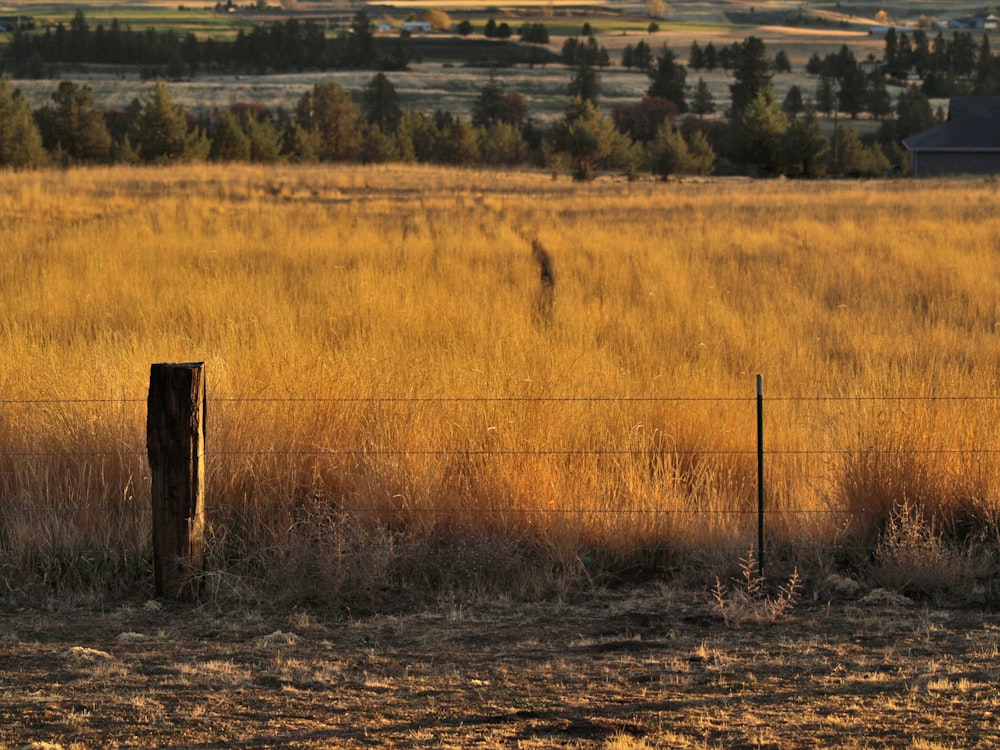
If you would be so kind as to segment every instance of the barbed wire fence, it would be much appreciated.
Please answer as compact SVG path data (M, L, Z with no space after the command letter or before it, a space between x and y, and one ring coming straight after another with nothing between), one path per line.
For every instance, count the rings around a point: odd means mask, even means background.
M456 504L446 499L405 508L405 497L385 497L343 504L334 481L323 499L357 517L378 519L405 511L407 517L457 516L501 522L567 523L576 518L614 518L613 529L635 522L649 528L687 529L669 539L672 550L744 552L755 545L761 567L771 545L792 546L821 537L844 550L863 552L873 544L871 535L849 533L881 524L897 502L931 503L946 511L956 524L995 511L1000 470L1000 438L993 436L1000 396L990 394L872 395L765 395L759 379L757 396L504 396L420 396L332 397L210 395L207 399L208 426L204 454L208 477L205 513L210 522L222 522L239 512L232 497L213 488L231 483L234 470L244 474L243 483L259 481L252 507L256 513L267 507L269 486L276 483L267 468L283 465L289 477L298 468L325 476L367 465L369 471L394 470L411 460L435 461L444 475L452 464L465 473L495 464L508 473L548 464L571 476L576 468L588 474L644 471L643 481L673 488L658 503L655 493L638 502L614 503L629 494L623 490L603 502ZM148 503L149 464L144 432L147 397L125 396L102 398L0 398L0 481L0 535L15 516L31 525L31 517L60 515L71 518L108 510L108 497L116 498L118 513L131 503ZM540 444L492 444L455 435L421 436L407 445L403 429L389 441L394 411L405 410L403 421L415 422L414 412L435 413L433 424L448 424L441 414L485 409L494 415L529 409L574 410L602 410L620 421L622 411L654 409L667 432L672 409L703 410L701 425L718 418L722 430L742 423L742 435L721 440L680 440L601 446L603 437L578 436L561 446L553 438ZM270 420L292 420L331 406L353 414L380 436L352 435L354 446L317 434L283 445L255 433L257 445L238 446L212 420L233 422L234 414L267 410ZM724 465L725 488L699 486L712 464ZM592 555L599 546L614 552L635 551L606 539L572 551ZM289 479L299 492L317 491L306 481ZM276 510L290 501L282 490L272 501ZM48 426L42 434L32 433L32 425L42 417ZM728 491L738 499L727 504L714 495ZM738 410L738 419L718 417L723 410ZM60 493L59 486L71 484L78 489ZM53 441L53 429L62 426L62 434Z

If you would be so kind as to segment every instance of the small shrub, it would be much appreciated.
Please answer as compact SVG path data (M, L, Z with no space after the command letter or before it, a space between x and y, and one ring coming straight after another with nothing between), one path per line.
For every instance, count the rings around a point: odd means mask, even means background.
M905 501L893 508L875 548L875 563L874 578L877 585L907 594L930 597L959 594L964 597L976 591L976 578L989 567L989 555L973 545L963 551L948 543L935 522L911 502Z
M734 580L734 585L731 589L722 584L718 576L710 595L710 609L730 627L738 627L747 622L768 624L776 622L788 616L798 599L801 585L797 568L793 572L787 583L779 587L775 597L768 593L765 577L760 573L755 552L752 546L746 557L740 559L741 577Z

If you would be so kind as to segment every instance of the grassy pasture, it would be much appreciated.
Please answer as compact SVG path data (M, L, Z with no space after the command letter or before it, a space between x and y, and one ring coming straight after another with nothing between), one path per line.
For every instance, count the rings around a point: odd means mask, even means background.
M600 182L581 186L536 173L493 173L408 167L198 167L163 169L104 169L0 175L0 223L5 249L0 272L0 566L7 587L42 582L55 588L144 586L149 554L143 401L151 362L206 360L210 395L210 503L214 581L221 591L253 576L290 596L366 597L376 606L392 580L405 590L467 584L535 594L583 575L736 556L754 541L755 478L753 377L763 372L768 392L770 534L786 560L866 560L891 509L909 502L921 554L952 584L971 590L982 568L963 567L939 532L985 537L998 511L995 415L1000 325L997 186L994 182ZM534 241L549 253L554 286L542 285Z

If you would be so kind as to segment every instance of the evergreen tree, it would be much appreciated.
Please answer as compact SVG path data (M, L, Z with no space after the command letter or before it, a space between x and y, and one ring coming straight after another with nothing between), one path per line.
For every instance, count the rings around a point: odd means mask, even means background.
M665 122L658 131L657 135L650 148L650 163L653 174L663 179L682 171L682 167L688 159L689 153L688 145L679 131L669 122Z
M594 103L598 101L600 94L600 76L596 68L598 61L596 46L591 36L587 44L579 46L575 53L574 70L568 89L569 94L572 98Z
M913 33L912 64L913 68L918 76L922 78L931 68L931 52L928 38L926 32L921 29L916 29Z
M404 111L396 132L398 148L401 160L408 162L416 161L423 162L429 161L433 158L435 141L437 137L436 128L433 121L421 112L408 106Z
M502 122L513 126L519 129L526 123L528 114L527 107L522 96L518 92L507 91L491 72L489 81L480 91L478 98L473 106L472 121L474 125L489 128L498 123Z
M294 163L306 163L316 161L318 157L319 145L319 140L317 135L303 126L300 122L289 120L284 127L282 141L282 152Z
M374 26L364 9L356 11L351 24L352 34L350 38L350 59L354 67L368 67L374 65L378 58L374 35Z
M389 134L394 132L402 115L399 97L394 86L383 73L379 72L369 82L363 93L362 106L366 120L370 126L378 126L382 133Z
M677 63L675 54L664 44L657 56L655 69L648 74L652 82L646 94L651 97L657 97L673 103L681 114L687 111L688 107L686 100L686 67Z
M978 51L974 74L974 94L981 96L992 96L1000 94L1000 60L992 55L988 36L984 34Z
M970 77L974 73L978 55L978 51L973 39L971 33L965 33L957 32L953 37L948 47L948 52L950 63L950 71L960 77Z
M65 164L92 161L105 161L109 159L112 146L112 140L102 113L94 104L92 89L87 84L81 85L63 80L52 97L56 107L43 107L35 117L42 125L41 130L44 144L50 152L59 154Z
M702 130L695 130L688 138L688 156L686 168L690 174L699 175L708 175L712 173L716 159L716 153Z
M635 63L634 60L634 47L629 44L624 47L622 55L621 64L624 67L630 72Z
M245 162L250 161L251 155L250 141L236 115L231 110L225 110L220 115L212 133L210 155L213 160L227 162Z
M789 125L788 120L778 104L772 88L768 84L743 111L736 130L736 161L751 166L766 174L774 174L779 170L781 163L782 141Z
M880 75L875 75L869 80L866 95L866 110L878 119L882 119L890 114L892 110L892 103L890 95L886 87L884 78Z
M694 131L690 144L670 122L664 122L650 146L648 157L652 173L664 179L673 174L709 175L714 167L715 154L701 130Z
M821 132L817 123L813 117L793 120L786 131L782 140L781 160L785 174L810 178L821 177L826 173L829 150L829 141Z
M653 59L652 49L646 41L640 40L637 44L635 49L634 64L637 69L642 72L648 73L652 67Z
M520 31L520 40L526 43L543 45L548 44L550 40L549 33L544 24L537 23L525 24Z
M910 136L925 131L937 123L928 98L915 86L905 88L897 100L895 110L895 119L885 121L880 128L877 137L879 142L886 145L897 143Z
M65 60L75 63L80 63L89 59L90 45L90 32L89 25L82 10L77 10L70 23L70 28L66 44Z
M898 37L896 56L896 65L901 71L908 72L914 68L914 55L911 40L905 32L901 32Z
M703 79L699 77L698 83L695 89L690 108L690 111L695 114L701 116L714 113L716 110L715 100L709 88Z
M393 134L383 132L379 125L376 123L371 125L364 135L361 151L361 161L365 163L381 163L399 160L399 152L396 139Z
M751 35L737 48L734 71L734 82L730 87L732 101L730 118L735 122L740 120L745 109L756 100L761 93L770 88L772 74L770 64L763 41Z
M899 63L899 42L895 28L890 26L885 36L884 55L884 60L889 66L900 67Z
M174 102L163 82L158 81L143 106L137 122L136 143L141 157L145 162L163 163L195 161L207 158L211 144L198 130L190 128L183 108Z
M838 106L840 111L849 113L854 120L865 106L867 83L864 73L851 54L851 60L849 64L845 65L839 77Z
M704 59L706 70L713 71L719 66L718 54L716 48L712 42L709 42L704 49Z
M638 150L629 139L618 131L612 121L604 116L599 107L592 102L577 98L566 115L554 124L549 134L550 144L557 151L566 153L569 158L574 179L591 180L598 169L629 168L638 160Z
M42 143L41 135L35 122L27 102L19 90L12 90L6 78L0 77L0 167L10 167L21 168L39 166L45 162L46 156Z
M703 50L696 40L691 43L687 65L693 70L700 70L705 67L705 58Z
M498 121L487 128L481 128L479 149L482 163L497 166L515 166L523 163L527 158L528 148L520 129L509 123L502 121Z
M275 163L280 158L281 142L280 134L269 118L243 118L242 124L250 145L250 160L255 163Z
M794 120L804 109L804 105L801 90L797 85L793 85L789 89L782 103L782 108L790 120Z
M815 96L815 102L818 111L825 113L833 112L837 105L837 100L834 86L834 82L829 76L821 76L817 85Z
M564 42L561 48L560 55L561 62L565 65L570 66L574 66L577 61L578 50L581 46L578 38L574 37L568 37Z
M791 64L786 52L782 49L777 52L774 59L774 71L784 73L791 72Z
M359 125L360 113L353 103L349 94L336 83L331 81L315 85L312 91L303 95L299 103L299 120L306 129L315 135L318 144L317 153L318 158L323 161L342 161L356 159L360 154L362 131Z
M478 162L480 157L478 133L472 125L459 116L446 115L438 127L438 136L435 142L435 160L442 163L466 165Z

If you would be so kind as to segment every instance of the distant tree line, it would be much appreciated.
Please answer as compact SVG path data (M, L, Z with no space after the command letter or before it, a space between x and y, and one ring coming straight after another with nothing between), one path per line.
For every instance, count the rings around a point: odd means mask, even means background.
M902 86L894 102L888 96L877 133L863 140L849 124L841 123L830 136L821 129L819 114L832 110L855 114L843 90L861 68L846 47L825 59L814 97L794 88L778 103L772 84L781 55L770 56L761 40L753 36L725 49L732 75L728 109L721 112L702 78L692 87L687 80L688 69L665 44L658 51L633 49L632 65L649 79L644 98L606 111L600 105L600 73L610 61L592 36L565 42L562 59L570 74L566 89L572 102L563 115L544 127L532 120L523 96L492 76L480 91L469 118L443 111L429 114L401 106L397 92L384 72L376 72L362 91L351 93L332 82L318 84L289 111L244 102L211 112L188 113L171 98L167 85L159 80L146 97L121 110L104 110L95 103L90 86L62 81L48 104L34 111L8 81L0 78L0 166L30 167L47 164L114 163L165 163L181 161L314 162L424 162L461 165L530 166L570 172L580 180L606 170L636 176L644 171L664 178L679 174L736 174L816 177L829 174L876 176L906 161L900 140L940 121L921 86ZM823 101L823 81L836 81L838 99ZM866 92L874 86L871 73L863 76Z
M294 19L255 27L248 32L240 28L234 41L221 41L211 38L199 39L192 33L181 35L172 30L133 30L114 19L108 27L101 25L92 28L82 11L77 11L68 27L61 23L42 32L15 30L2 58L3 66L19 77L48 77L57 66L92 63L136 66L151 78L181 79L206 71L216 71L259 74L354 68L403 69L407 63L401 41L388 55L380 54L371 20L363 10L355 14L350 29L330 39L315 21Z
M913 72L923 80L922 89L930 98L958 95L1000 95L1000 58L992 54L987 34L976 44L971 32L956 31L949 40L940 31L932 41L924 30L914 29L912 39L890 27L886 35L884 61L892 69L906 73Z

